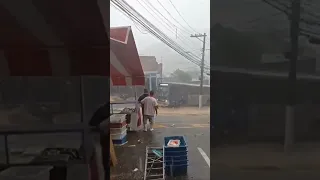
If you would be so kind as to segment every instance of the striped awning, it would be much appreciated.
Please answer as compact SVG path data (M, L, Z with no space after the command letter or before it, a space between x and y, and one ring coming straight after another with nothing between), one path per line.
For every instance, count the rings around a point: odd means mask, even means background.
M138 55L132 33L129 27L127 27L126 41L121 44L121 40L116 41L117 37L110 41L108 33L110 15L109 14L109 2L102 0L86 0L82 1L74 0L1 0L0 5L0 76L78 76L82 75L97 76L111 76L114 85L143 85L138 79L133 77L143 74L140 62L134 57ZM139 66L129 68L126 66ZM110 70L108 68L110 59ZM111 48L112 53L108 54Z

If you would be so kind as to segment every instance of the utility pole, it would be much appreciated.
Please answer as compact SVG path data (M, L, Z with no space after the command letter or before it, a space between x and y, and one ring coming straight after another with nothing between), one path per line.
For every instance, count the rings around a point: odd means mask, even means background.
M163 81L163 60L161 55L161 84Z
M289 16L290 22L291 20L290 27L291 47L290 60L290 64L288 82L288 97L287 101L288 101L286 108L285 133L284 150L286 152L290 152L294 143L294 110L296 103L296 65L299 53L299 42L298 42L300 31L300 17L301 1L299 0L293 0L291 6L291 13Z
M200 80L200 84L199 101L199 108L202 108L202 103L203 87L204 71L204 62L205 52L206 48L205 50L206 36L207 36L205 32L204 34L199 34L191 35L191 37L193 37L198 38L203 37L203 41L202 39L203 44L202 53L201 65L200 69L201 68Z

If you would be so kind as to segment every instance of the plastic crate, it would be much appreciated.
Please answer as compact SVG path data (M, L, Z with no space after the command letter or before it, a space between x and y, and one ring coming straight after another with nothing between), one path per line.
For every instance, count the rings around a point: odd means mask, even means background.
M164 154L164 158L169 157L175 157L188 156L188 151L167 151L165 148Z
M165 162L172 161L187 161L188 160L188 156L168 156L164 157L164 159Z
M125 121L121 123L111 123L109 124L110 128L120 128L128 126L127 125L126 121Z
M127 128L128 127L124 126L120 128L110 128L110 134L117 134L121 133L127 129Z
M127 137L127 129L124 129L121 133L115 134L109 134L111 135L111 139L114 140L120 140L124 138L126 135Z
M110 124L121 124L126 121L126 115L124 114L112 114L110 117Z
M171 136L167 137L164 137L164 150L167 151L187 151L187 145L186 138L183 136ZM170 140L180 140L180 146L178 147L168 147L167 145Z
M127 143L127 136L124 136L122 139L112 140L114 145L119 145L117 146L123 145Z
M182 176L187 174L188 168L188 164L183 164L185 165L166 165L165 168L165 174L168 176Z
M184 160L176 161L168 160L170 161L165 161L165 165L167 166L171 165L178 166L188 164L188 160Z

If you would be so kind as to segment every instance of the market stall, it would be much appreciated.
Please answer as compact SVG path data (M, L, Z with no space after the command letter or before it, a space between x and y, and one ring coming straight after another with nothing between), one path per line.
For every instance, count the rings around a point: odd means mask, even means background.
M132 32L131 27L115 27L110 29L110 69L112 86L130 86L134 87L139 86L144 86L145 81L143 72L139 56L136 47ZM136 101L137 97L135 92L135 100L127 101L115 101L111 102L111 107L110 130L114 143L120 145L126 143L126 137L127 129L133 131L139 131L142 127L142 117L140 104ZM115 107L118 106L119 111L115 113Z

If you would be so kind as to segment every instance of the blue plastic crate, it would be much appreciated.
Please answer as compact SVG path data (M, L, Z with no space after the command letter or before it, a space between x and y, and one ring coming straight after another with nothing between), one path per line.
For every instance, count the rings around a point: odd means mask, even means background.
M164 150L167 151L187 151L187 145L186 138L183 136L167 136L169 137L164 137ZM170 140L180 140L180 146L178 147L168 147L167 145Z
M178 166L188 164L188 160L184 160L176 161L168 160L170 161L166 161L164 162L166 166L175 165L173 166Z
M188 164L183 164L185 165L179 165L175 166L173 165L169 165L165 166L165 174L168 176L182 176L187 174L188 168Z
M165 156L164 159L165 163L167 161L179 161L188 160L188 156Z
M188 156L188 151L169 151L165 150L164 153L164 158L169 157L177 157L184 156Z
M114 145L119 145L117 146L123 145L127 143L127 135L125 136L121 139L117 140L112 140Z

